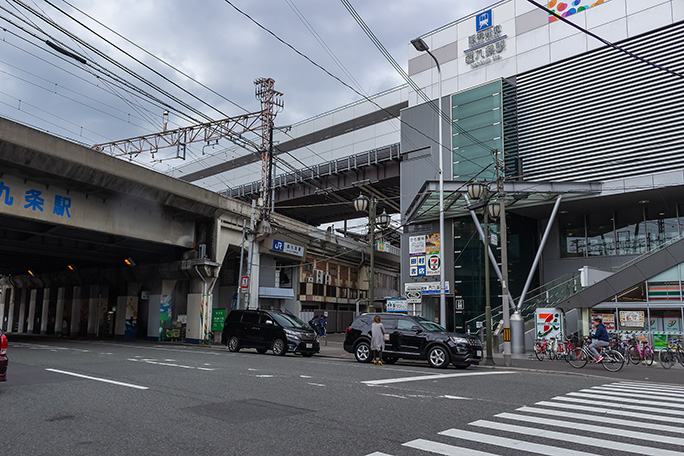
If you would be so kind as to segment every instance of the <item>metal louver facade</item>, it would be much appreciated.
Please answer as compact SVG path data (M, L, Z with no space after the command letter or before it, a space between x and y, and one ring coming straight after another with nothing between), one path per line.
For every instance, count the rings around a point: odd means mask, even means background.
M634 59L615 49L604 47L518 75L516 79L517 91L519 148L524 180L579 181L602 181L684 169L684 78L664 72ZM620 42L621 47L658 65L681 74L684 70L684 21Z

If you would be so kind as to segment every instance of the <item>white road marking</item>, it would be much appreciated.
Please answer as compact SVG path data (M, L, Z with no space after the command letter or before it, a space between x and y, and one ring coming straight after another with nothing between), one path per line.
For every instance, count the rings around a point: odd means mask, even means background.
M407 399L407 397L405 396L394 394L385 393L381 393L382 396L398 398L405 399Z
M324 387L327 385L317 383L313 383L309 382L308 384L313 386Z
M442 398L458 400L473 400L470 398L463 397L448 395L439 396Z
M608 447L614 450L634 453L642 455L657 456L682 456L684 453L657 448L654 448L615 441L590 437L583 435L552 431L529 427L513 425L485 420L478 420L468 424L498 431L504 431L543 438L578 444L586 445L598 448Z
M536 417L509 413L501 413L496 415L496 417L525 422L578 430L581 431L589 431L593 433L605 434L619 436L652 442L657 441L675 445L684 446L684 439L676 437L646 433L642 432L605 426L606 421L603 419L599 422L588 424Z
M299 376L302 378L313 378L312 376L302 375Z
M434 380L457 377L478 376L490 375L507 374L513 374L513 371L489 371L487 372L473 372L449 374L438 374L423 376L408 377L384 379L378 380L364 381L360 382L369 385L381 385L406 382L430 380Z
M623 409L614 410L609 408L588 406L575 403L570 404L546 401L541 401L534 404L536 405L566 409L586 411L594 413L597 415L603 414L620 416L625 417L630 417L647 420L662 421L670 423L679 423L684 424L684 418L679 418L661 415L655 415L630 411ZM629 407L639 410L639 407ZM659 411L658 409L654 409L654 411Z
M551 456L586 456L588 453L581 451L576 451L560 447L533 443L520 440L483 434L479 433L456 429L450 429L445 431L439 432L439 434L471 441L504 447L521 451L541 454Z
M374 452L367 455L365 456L394 456L392 455L380 452Z
M596 388L589 389L583 389L579 392L585 392L589 393L602 394L608 396L612 396L634 398L636 394L639 398L642 393L638 392L626 391L619 391L610 389ZM676 402L680 402L684 403L684 398L680 398L674 397L675 392L669 395L660 395L650 394L644 399L660 400L665 401Z
M632 404L665 406L675 408L680 408L684 409L684 404L673 404L666 400L660 401L637 399L630 397L615 397L605 394L586 392L570 392L567 396L582 397L596 400L622 402ZM670 410L662 410L666 412Z
M612 385L623 386L631 386L635 387L646 388L650 390L655 390L674 391L684 393L684 387L676 385L661 384L653 383L655 384L645 383L647 384L636 382L621 382L619 383L615 383Z
M49 371L86 379L117 385L122 386L138 389L145 390L149 389L148 387L127 383L101 378L89 376L72 372L65 371L54 369L48 368L45 370Z
M563 410L552 410L525 406L515 410L522 412L569 418L580 420L589 421L595 424L598 418L600 425L607 424L614 424L622 426L640 428L644 428L644 423L636 420L628 420L603 416L599 418L594 415L590 415L561 411ZM684 434L684 428L659 424L656 425L652 424L647 428L655 430ZM639 417L648 420L658 419L652 415L640 414L636 414L644 416ZM630 416L628 412L622 411L615 414L622 416ZM660 419L669 422L674 418L666 418L660 417ZM602 414L603 410L596 408L596 411ZM683 419L678 422L683 422Z
M495 456L495 454L467 448L463 447L458 447L437 442L421 439L417 439L403 444L403 446L448 456Z
M585 399L573 397L567 397L559 396L552 399L566 402L581 403L595 405L599 403L604 407L608 406L623 409L635 410L653 412L662 414L666 413L679 416L684 416L684 411L674 410L666 410L661 408L627 404L611 403L607 401L603 402L597 402L597 399Z
M157 361L153 359L141 359L129 358L128 361L140 362L153 365L157 365L169 367L174 367L186 369L192 369L206 371L214 371L215 369L182 365L173 363L169 363Z
M257 375L254 377L261 378L272 378L275 376L273 375L268 375L262 374L264 375Z

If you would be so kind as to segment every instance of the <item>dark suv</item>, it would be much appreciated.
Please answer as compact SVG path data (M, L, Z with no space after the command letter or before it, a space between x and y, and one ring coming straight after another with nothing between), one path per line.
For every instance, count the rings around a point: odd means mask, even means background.
M396 362L399 358L427 360L432 367L441 368L447 367L450 362L458 368L466 368L471 365L478 365L482 358L482 344L478 338L467 335L447 332L445 328L422 317L399 314L376 313L372 314L363 314L356 318L346 332L344 348L347 352L354 353L357 361L365 363L371 361L370 340L371 325L375 316L379 315L386 331L390 335L383 352L383 361L390 364Z
M228 315L225 321L222 337L222 343L228 346L229 351L236 352L243 348L256 348L257 352L264 354L269 348L277 355L284 355L288 352L300 353L307 358L320 351L320 347L313 329L308 325L293 315L278 311L252 310L233 310Z

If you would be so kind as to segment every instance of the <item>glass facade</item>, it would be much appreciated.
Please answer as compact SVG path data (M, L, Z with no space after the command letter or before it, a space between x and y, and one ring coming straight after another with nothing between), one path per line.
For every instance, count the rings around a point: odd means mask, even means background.
M642 254L680 235L684 226L684 220L681 216L683 207L679 204L651 203L644 201L640 204L631 206L627 205L615 211L596 212L591 214L561 213L559 219L561 257L565 258L595 256L631 255Z
M492 153L495 150L501 153L506 166L506 175L511 176L518 176L517 119L515 99L515 87L504 80L498 80L451 96L452 116L452 178L460 180L475 178L481 181L490 181L495 179L495 169L492 165L493 161Z
M465 322L484 313L486 304L484 258L484 246L471 217L454 220L454 255L455 299L463 299L464 303L463 321ZM534 257L528 252L536 252L538 241L535 236L536 230L536 221L513 214L507 214L508 236L509 286L511 294L515 297L520 296ZM493 266L490 272L490 299L491 307L495 308L501 306L501 287ZM499 226L498 221L490 224L490 233L494 234L500 239ZM500 244L491 247L500 265ZM531 285L531 290L540 286L536 276ZM456 322L457 328L460 322Z

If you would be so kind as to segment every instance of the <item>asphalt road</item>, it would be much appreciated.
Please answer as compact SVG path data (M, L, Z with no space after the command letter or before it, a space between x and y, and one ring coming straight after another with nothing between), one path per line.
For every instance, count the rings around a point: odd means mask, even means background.
M669 371L673 381L658 383L629 378L630 371L606 375L598 365L584 371L589 375L526 369L482 368L433 370L418 362L383 366L360 364L348 358L258 355L253 349L234 353L215 348L118 342L26 339L10 342L8 382L0 385L0 449L7 455L69 454L145 455L280 455L325 454L329 455L528 454L684 454L684 387L677 385L683 371Z

